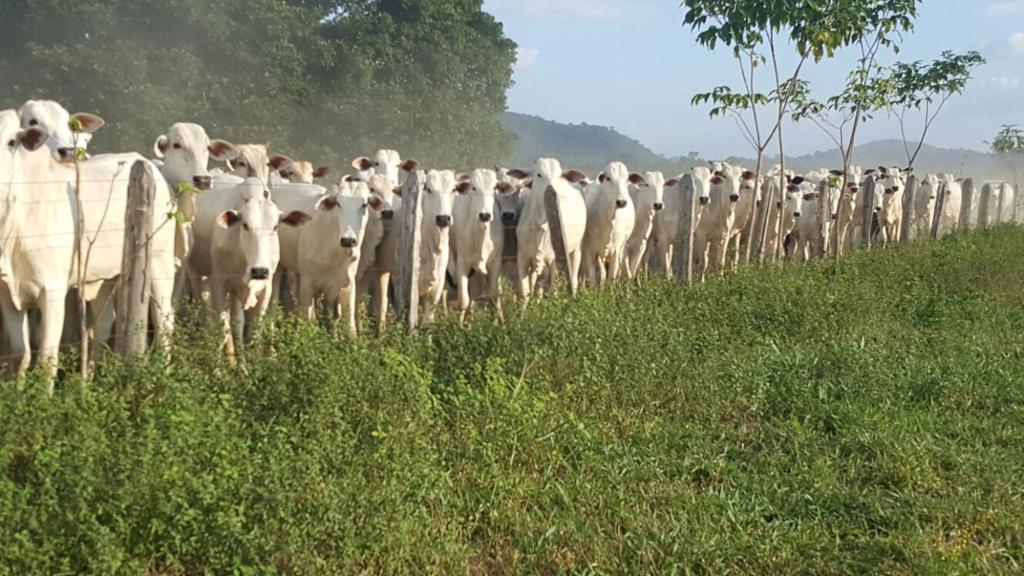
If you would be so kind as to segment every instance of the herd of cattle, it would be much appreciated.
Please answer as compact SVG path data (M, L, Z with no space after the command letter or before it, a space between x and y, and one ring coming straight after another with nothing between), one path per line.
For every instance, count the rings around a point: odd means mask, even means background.
M622 162L612 162L593 179L552 159L540 159L532 169L477 169L463 175L450 170L423 171L391 149L352 161L354 173L326 182L328 170L268 152L267 145L238 145L210 137L198 124L176 123L155 140L152 161L137 153L87 155L82 152L104 120L92 114L71 114L56 102L34 100L15 110L0 111L0 142L5 143L0 169L2 248L0 255L0 296L7 351L15 372L29 368L33 341L38 348L37 362L53 372L64 328L69 290L77 290L88 304L89 339L107 343L117 319L112 302L124 258L125 215L130 167L140 160L157 186L149 240L151 256L147 271L156 341L165 342L174 329L174 302L180 298L207 299L223 323L228 354L234 354L234 342L277 301L287 310L315 319L320 295L338 312L350 332L356 333L359 303L371 296L371 314L381 325L387 317L389 288L400 258L403 175L415 171L422 216L419 241L420 322L428 325L450 289L453 307L464 315L475 299L500 303L501 278L507 278L521 303L550 289L558 268L545 199L553 189L561 219L559 248L564 248L569 289L574 295L583 281L596 288L608 281L648 273L672 274L682 215L692 213L693 266L697 277L727 269L729 253L738 261L745 245L755 241L763 253L804 260L852 248L871 237L883 245L899 238L904 225L921 232L932 230L934 216L941 234L955 229L961 221L961 181L949 175L928 175L916 189L912 222L902 222L907 172L898 168L821 170L799 176L770 169L758 187L754 172L718 162L666 180L660 172L631 173ZM1008 219L1014 203L1011 188L991 210L994 220ZM939 215L933 209L940 191L944 200ZM694 198L691 210L682 210L683 198ZM30 321L30 309L38 310L38 319Z

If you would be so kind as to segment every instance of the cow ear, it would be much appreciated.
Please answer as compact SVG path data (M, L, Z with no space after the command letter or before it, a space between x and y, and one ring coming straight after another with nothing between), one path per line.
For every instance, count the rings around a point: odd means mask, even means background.
M719 185L723 183L725 179L721 175L716 173L715 175L710 178L710 182L715 185Z
M364 156L355 158L351 163L351 166L357 170L364 171L370 169L373 165L372 161L368 158Z
M327 212L336 208L340 205L333 196L326 195L319 198L314 205L314 209L321 212Z
M309 223L313 219L310 215L302 211L297 210L291 212L280 219L280 223L294 227L300 227Z
M93 133L104 125L105 121L98 115L87 113L76 113L71 115L69 123L78 130L72 130L83 133Z
M533 184L533 180L531 179L529 180L527 180L523 185L525 188L530 189L532 190Z
M864 174L866 176L872 175L876 173L876 170L873 168L865 171Z
M525 179L529 176L527 173L519 169L507 170L506 174L514 178L521 180Z
M464 194L468 192L472 184L468 181L462 181L455 187L455 191L461 194Z
M156 158L160 159L164 158L165 153L169 145L169 141L166 135L160 135L155 141L153 147L153 151Z
M238 149L232 144L226 141L217 139L211 141L208 148L212 159L219 161L226 162L235 159L239 154Z
M664 186L667 188L670 188L678 186L679 182L679 180L675 178L672 178L665 182Z
M887 174L888 172L887 168L883 166L879 166L878 169L878 171L882 174Z
M805 180L805 178L801 176L796 176L790 180L790 184L798 185L802 184Z
M470 176L468 174L464 173L458 173L456 176L456 181L461 182L469 181L470 180Z
M839 170L833 169L828 171L830 172L829 173L834 176L842 176L843 172Z
M356 181L354 177L351 175L346 175L340 179L341 182L348 182L350 183Z
M229 210L221 213L217 219L217 223L223 228L229 228L237 224L241 219L237 211Z
M408 159L400 165L401 169L407 172L410 172L417 169L418 165L417 161L412 159Z
M321 178L327 175L330 170L328 166L319 166L313 173L313 178Z
M741 178L745 181L749 181L755 179L756 175L753 171L748 170L741 172Z
M598 182L600 183L604 183L607 179L606 175L603 172L598 175Z
M905 174L909 174L913 172L913 167L911 166L908 167L901 170L901 172Z
M575 169L571 169L563 172L562 177L569 182L576 183L586 178L585 174Z
M402 187L400 186L395 186L392 191L396 196L401 197L402 195Z
M293 160L287 156L278 154L271 157L268 162L269 166L274 170L281 170L293 163Z
M646 181L644 177L639 174L635 173L630 173L628 180L629 182L635 185L646 185Z
M49 139L49 134L43 129L37 127L33 127L28 129L18 132L17 139L20 145L27 151L34 151L40 148Z
M368 199L367 203L372 209L376 210L380 210L384 205L384 201L380 197L373 193Z
M500 193L506 194L511 193L515 191L515 187L511 184L506 182L501 182L496 185L495 189Z

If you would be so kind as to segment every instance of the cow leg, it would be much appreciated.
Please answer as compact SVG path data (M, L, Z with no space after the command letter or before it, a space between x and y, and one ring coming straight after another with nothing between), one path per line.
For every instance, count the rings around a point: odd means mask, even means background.
M377 276L377 286L374 294L371 300L374 304L378 335L383 333L386 327L388 310L388 291L390 283L390 272L380 272Z
M458 291L457 298L457 307L459 311L461 324L465 323L467 311L470 305L469 282L469 271L464 269L464 265L456 264L457 272L457 278L456 279Z
M578 295L580 279L580 269L582 262L582 254L578 249L569 255L568 265L570 294L574 297Z
M26 309L16 310L6 293L0 300L5 331L9 347L9 375L13 377L28 370L31 362L31 353L28 314Z
M102 359L106 348L109 344L115 321L115 307L113 301L113 296L115 284L111 282L104 282L93 301L88 304L92 325L92 341L90 347L90 359L94 364Z
M618 252L614 252L608 264L608 279L613 282L619 279L620 273L620 268L622 260L622 255ZM627 271L627 277L628 275L628 269Z
M154 335L153 347L160 352L166 362L170 360L170 348L175 326L175 319L173 293L173 287L165 279L153 278L150 287L151 294L150 301L151 315L153 319Z
M39 307L41 313L39 355L38 365L44 369L48 379L47 393L52 397L54 390L54 380L56 375L60 340L65 316L65 299L67 291L67 287L54 289L45 289L40 296Z

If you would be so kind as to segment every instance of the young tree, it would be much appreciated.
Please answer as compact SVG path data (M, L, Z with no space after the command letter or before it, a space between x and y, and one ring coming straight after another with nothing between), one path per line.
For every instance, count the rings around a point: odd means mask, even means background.
M1015 189L1019 195L1024 173L1024 130L1015 125L1003 125L1000 131L989 144L991 149L1007 166L1012 176Z
M940 58L927 65L920 61L894 64L880 81L891 87L892 100L891 109L899 122L901 136L907 157L907 167L912 168L922 148L931 127L947 102L955 95L962 93L971 77L971 73L974 68L985 63L985 59L976 51L959 54L944 50ZM907 135L907 115L915 111L922 112L920 133L913 151Z

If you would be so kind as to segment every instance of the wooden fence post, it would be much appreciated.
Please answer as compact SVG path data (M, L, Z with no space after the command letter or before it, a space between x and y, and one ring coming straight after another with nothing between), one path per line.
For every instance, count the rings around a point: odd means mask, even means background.
M993 224L997 224L1005 221L1006 219L1004 213L1004 198L1006 190L1006 183L1002 181L999 185L997 196L997 209L995 218L993 220Z
M761 187L763 197L761 209L758 220L756 223L754 236L751 240L757 239L757 248L758 264L763 265L766 258L766 248L770 227L774 222L777 226L778 218L771 218L773 208L779 201L774 198L776 190L778 186L778 179L771 177L765 177L761 180L767 179L767 185ZM782 208L778 208L777 211L781 212ZM785 198L784 192L781 199Z
M156 188L153 178L144 161L139 160L134 163L131 169L126 202L123 255L120 281L117 294L117 311L118 319L115 336L115 349L125 356L136 356L144 353L147 346L147 330L149 314L151 259L151 247L152 227Z
M991 183L985 183L981 189L978 212L977 223L977 228L986 228L989 224L992 193L992 187Z
M402 188L402 199L399 225L400 229L397 258L397 273L395 279L395 293L397 310L406 315L408 331L413 332L418 328L420 247L422 222L422 208L420 198L425 180L425 174L421 169L410 171Z
M911 175L908 179L903 194L903 207L901 218L901 228L899 242L901 245L906 244L913 239L913 234L912 229L914 224L915 212L914 202L918 183L915 175Z
M962 183L962 200L961 209L959 217L959 227L962 229L969 229L972 225L971 218L973 205L976 195L974 184L972 178L966 178Z
M696 227L697 201L694 180L692 174L685 174L678 184L680 192L680 217L673 255L673 267L676 277L686 284L691 284L693 279L694 232Z
M557 191L552 186L548 186L544 192L545 209L551 237L552 247L555 253L556 259L556 265L560 273L564 274L567 280L569 276L568 255L565 242L565 231L563 222L561 216L561 208Z
M930 235L933 239L938 239L941 225L941 217L946 199L948 185L945 180L940 180L938 188L931 226Z
M876 182L875 176L873 174L866 177L861 190L862 197L860 198L862 210L861 235L862 249L871 249L871 229L874 216L874 197Z

